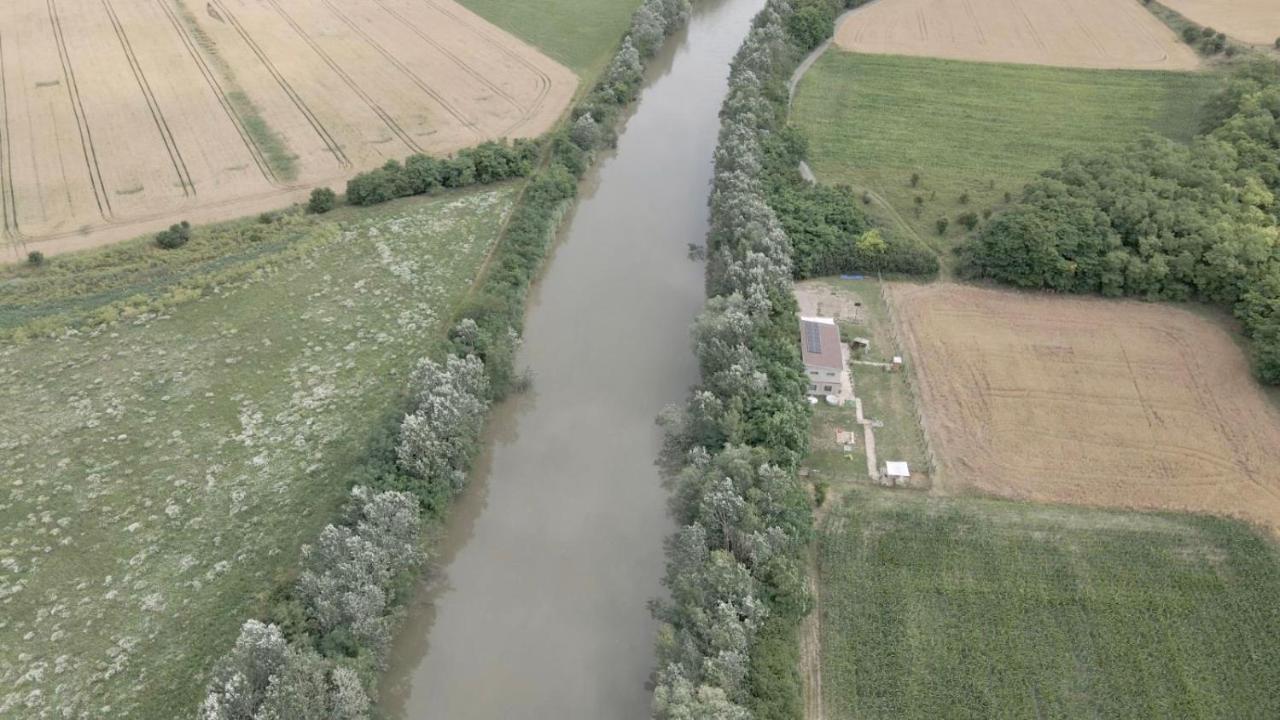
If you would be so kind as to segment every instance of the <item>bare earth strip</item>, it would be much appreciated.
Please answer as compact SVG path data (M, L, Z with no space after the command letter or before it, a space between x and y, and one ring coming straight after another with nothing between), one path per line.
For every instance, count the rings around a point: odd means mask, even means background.
M947 284L894 286L890 293L919 381L923 415L941 467L937 488L953 494L973 489L1010 498L1132 508L1198 511L1239 517L1280 530L1280 413L1252 378L1244 355L1226 331L1189 311L1166 305L1023 294Z
M1111 69L1121 68L1177 70L1197 69L1199 61L1193 50L1181 42L1172 31L1134 0L883 0L851 13L837 31L836 44L845 49L860 52L966 60Z
M1280 3L1275 0L1160 0L1163 4L1199 24L1212 27L1234 38L1248 43L1272 46L1280 35Z
M554 126L578 86L573 73L450 0L51 0L0 3L0 195L4 196L0 262L18 260L31 248L50 254L104 244L151 232L182 219L202 223L251 214L301 200L315 185L337 185L354 173L415 152L444 154L488 139L534 137ZM297 177L277 177L261 132L253 132L243 112L247 101L293 157Z

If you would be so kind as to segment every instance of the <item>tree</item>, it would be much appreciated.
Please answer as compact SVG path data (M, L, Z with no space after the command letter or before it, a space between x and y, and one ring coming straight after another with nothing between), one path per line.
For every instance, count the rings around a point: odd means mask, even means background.
M175 249L183 246L189 241L191 234L191 225L185 220L178 224L172 225L166 230L162 231L155 236L155 241L158 246L164 249Z
M573 143L585 151L592 150L600 144L602 132L600 127L590 113L585 113L576 120L570 132L570 136Z
M37 250L33 250L28 253L27 261L30 266L37 267L42 266L45 261L45 257L42 251Z
M336 195L333 190L327 187L314 188L310 196L307 207L308 212L312 214L320 214L327 213L335 207L336 203Z
M641 56L650 57L656 52L667 34L664 20L653 7L652 3L646 2L639 7L632 16L631 29L630 33Z

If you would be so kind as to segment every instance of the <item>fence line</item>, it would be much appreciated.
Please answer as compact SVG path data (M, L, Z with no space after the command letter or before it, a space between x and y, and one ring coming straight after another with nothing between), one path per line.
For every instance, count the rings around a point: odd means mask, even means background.
M924 440L925 453L929 466L931 481L936 481L940 474L940 467L922 410L921 396L914 377L914 363L910 363L911 367L904 367L902 371L906 378L906 382L919 428ZM890 295L885 289L883 278L879 276L877 287L889 317L889 325L897 351L904 354L904 365L908 365L905 355L908 347L904 342L898 326L898 310Z

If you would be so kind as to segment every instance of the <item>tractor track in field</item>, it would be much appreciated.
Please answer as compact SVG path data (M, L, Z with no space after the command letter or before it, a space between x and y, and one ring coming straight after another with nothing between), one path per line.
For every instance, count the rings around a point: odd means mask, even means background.
M189 197L199 195L165 115L137 58L127 34L114 9L111 0L102 0L102 4L125 56L128 64L162 140L169 158L181 185L184 196Z
M224 89L218 81L216 75L196 46L188 31L166 0L156 0L156 3L166 15L187 52L217 98L220 105L237 132L264 178L272 185L278 184L278 179L268 163L262 150L253 140L237 114Z
M478 136L482 135L475 120L466 116L393 54L350 19L339 7L329 0L322 1L337 18L363 40L365 44L377 51L382 57L432 99L443 107L464 126ZM469 66L440 48L431 40L423 36L427 43L439 49L471 76L487 83L487 81ZM520 108L512 101L514 106Z
M350 168L353 164L341 146L315 113L301 97L235 16L226 7L221 0L210 0L210 4L228 21L275 80L295 107L305 118L329 151L343 168Z
M16 196L13 186L12 153L8 98L3 38L0 33L0 211L3 215L3 231L16 243L21 243L22 238L18 222Z
M76 77L64 36L55 0L46 0L53 33L63 73L64 80L80 137L86 167L99 211L104 220L110 221L113 213L102 176L101 169Z
M432 0L422 0L425 4L441 14L468 28L478 38L528 70L535 76L538 86L538 94L519 119L506 129L503 133L509 133L524 124L541 108L550 92L552 84L550 76L543 70L520 54L515 52L505 44L495 39L483 28L476 27ZM421 31L414 25L413 30L421 36ZM385 0L378 0L381 4Z
M325 63L365 104L402 143L413 152L420 153L422 149L393 116L378 104L315 40L276 0L266 1L294 31ZM467 127L469 122L461 113L448 104L441 102L447 112Z

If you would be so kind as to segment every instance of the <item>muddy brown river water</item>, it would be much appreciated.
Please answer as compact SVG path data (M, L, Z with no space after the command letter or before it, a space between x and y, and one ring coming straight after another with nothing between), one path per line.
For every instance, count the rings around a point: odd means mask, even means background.
M765 0L700 0L688 25L651 65L644 90L613 154L603 159L584 184L581 199L530 302L522 360L534 377L534 390L495 410L487 450L454 512L431 573L397 635L383 689L382 709L389 717L419 720L604 720L648 717L655 625L645 606L662 592L663 539L672 529L655 460L661 437L653 419L665 405L682 401L698 372L689 347L688 326L703 302L702 268L687 258L687 245L705 237L711 164L730 61Z

